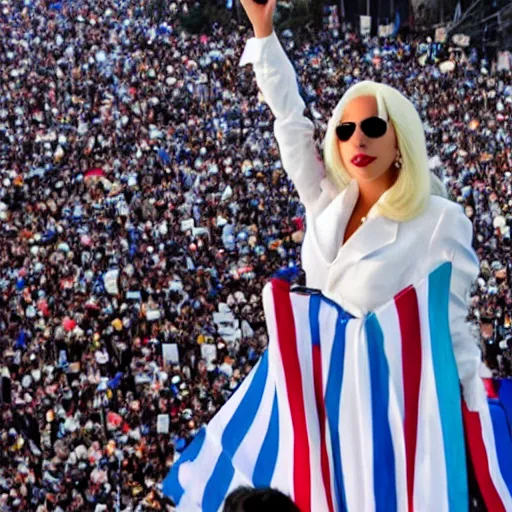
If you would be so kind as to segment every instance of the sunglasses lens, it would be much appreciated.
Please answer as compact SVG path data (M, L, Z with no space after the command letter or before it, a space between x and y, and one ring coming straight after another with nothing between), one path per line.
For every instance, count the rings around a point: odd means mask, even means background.
M373 138L377 138L381 137L386 133L387 129L387 123L383 120L377 117L373 117L365 120L361 123L361 129L368 137Z
M336 129L336 133L339 140L344 142L348 141L355 131L356 127L355 123L350 122L348 123L343 123L337 126Z

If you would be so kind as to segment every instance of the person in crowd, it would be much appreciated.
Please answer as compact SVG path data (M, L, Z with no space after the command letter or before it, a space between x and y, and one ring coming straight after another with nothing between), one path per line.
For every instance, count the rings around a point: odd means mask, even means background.
M298 508L289 497L278 491L273 489L255 489L242 487L235 490L227 497L224 505L223 512L258 512L262 511L269 512L299 512Z

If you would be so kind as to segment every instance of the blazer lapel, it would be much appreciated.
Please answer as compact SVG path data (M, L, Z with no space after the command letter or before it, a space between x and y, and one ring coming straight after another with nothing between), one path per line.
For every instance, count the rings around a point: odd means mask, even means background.
M347 241L342 247L340 252L343 253L345 251L349 252L358 260L368 257L388 245L393 243L397 237L399 223L381 216L377 216L367 220L365 224L360 227Z
M352 180L351 184L334 198L325 209L308 221L308 229L312 229L320 254L327 264L331 264L340 258L355 261L365 258L395 241L398 233L398 222L379 216L373 216L371 211L367 221L342 245L345 230L358 198L358 189L356 181Z
M357 190L355 197L353 187L349 187L337 195L325 209L313 219L313 233L322 256L329 264L335 259L342 244L343 236L349 217L353 210L357 197Z

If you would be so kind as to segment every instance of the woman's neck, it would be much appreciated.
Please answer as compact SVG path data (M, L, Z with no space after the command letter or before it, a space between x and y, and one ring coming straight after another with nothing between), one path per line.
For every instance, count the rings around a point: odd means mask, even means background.
M369 211L378 201L384 192L391 188L396 181L398 175L395 171L391 170L376 180L368 182L358 182L359 192L358 204L360 208Z

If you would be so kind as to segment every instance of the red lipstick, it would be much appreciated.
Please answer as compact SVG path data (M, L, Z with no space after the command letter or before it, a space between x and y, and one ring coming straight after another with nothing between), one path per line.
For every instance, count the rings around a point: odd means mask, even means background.
M363 168L369 165L376 160L376 157L372 157L364 154L357 154L351 161L352 164L357 166Z

